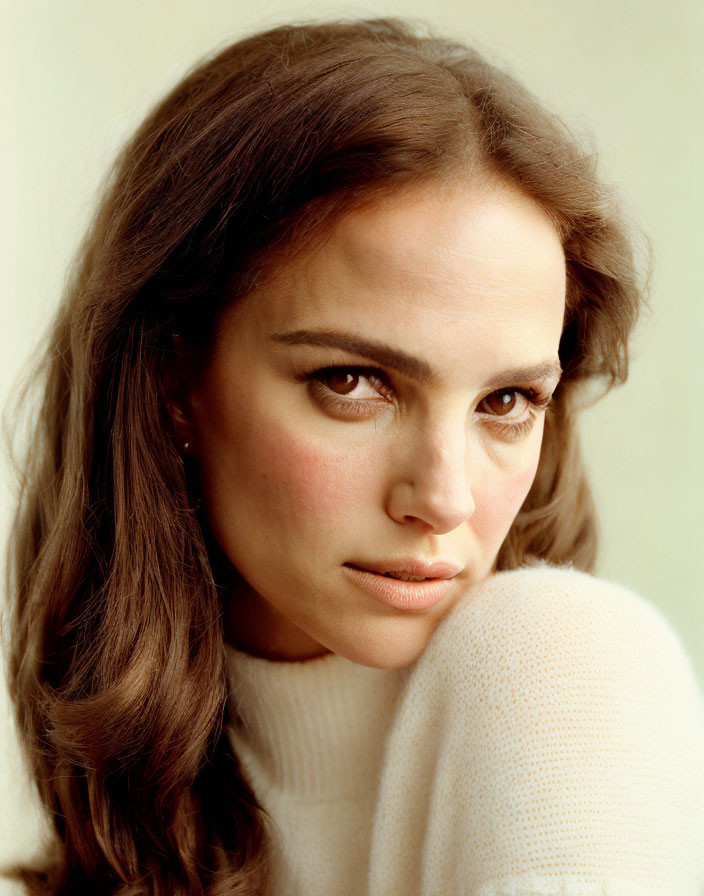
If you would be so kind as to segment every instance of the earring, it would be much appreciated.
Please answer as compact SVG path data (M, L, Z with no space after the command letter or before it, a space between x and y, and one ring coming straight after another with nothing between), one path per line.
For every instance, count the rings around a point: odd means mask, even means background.
M187 441L183 443L183 451L186 452L189 450L190 446L190 442Z

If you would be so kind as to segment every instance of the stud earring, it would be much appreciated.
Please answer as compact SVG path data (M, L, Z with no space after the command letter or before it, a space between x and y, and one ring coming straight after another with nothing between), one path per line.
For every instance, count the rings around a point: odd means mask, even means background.
M187 441L183 443L183 451L186 452L189 450L190 446L190 442Z

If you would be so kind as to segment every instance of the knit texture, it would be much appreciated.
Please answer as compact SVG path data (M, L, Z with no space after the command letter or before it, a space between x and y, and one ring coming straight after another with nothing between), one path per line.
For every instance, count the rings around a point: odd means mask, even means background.
M250 784L272 819L273 896L447 896L702 896L704 892L704 706L690 662L676 634L656 608L626 589L573 570L540 566L499 574L472 588L439 624L419 661L403 670L372 670L331 654L308 662L270 662L227 647L233 721L228 734Z

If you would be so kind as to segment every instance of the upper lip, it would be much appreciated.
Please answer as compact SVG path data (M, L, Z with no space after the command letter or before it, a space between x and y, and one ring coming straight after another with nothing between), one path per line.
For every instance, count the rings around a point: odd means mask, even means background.
M413 558L401 558L403 559L372 561L361 563L351 563L345 564L365 570L380 573L389 572L393 574L404 573L408 575L430 578L445 579L452 578L461 572L463 567L449 561L437 561L430 563Z

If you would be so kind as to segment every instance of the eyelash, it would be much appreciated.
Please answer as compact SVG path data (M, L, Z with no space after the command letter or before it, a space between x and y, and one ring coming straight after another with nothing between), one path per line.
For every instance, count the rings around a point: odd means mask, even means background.
M377 403L380 399L345 399L336 394L325 385L324 379L333 374L348 374L369 380L370 384L388 401L392 401L394 390L387 375L378 368L358 366L328 366L304 374L300 379L309 382L312 394L324 408L329 408L348 417L357 418L370 417L369 409L370 403ZM485 395L482 402L494 394L510 392L523 396L528 403L529 416L525 419L517 422L500 422L503 418L499 415L481 414L487 418L485 424L500 436L508 441L515 441L528 434L532 428L540 412L546 410L553 395L541 393L531 387L507 387Z

